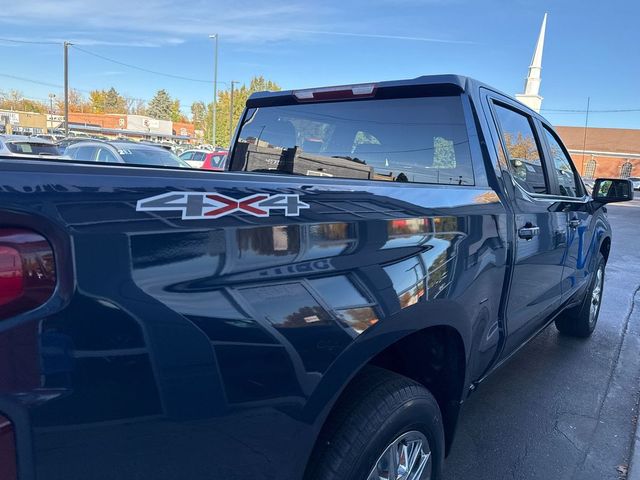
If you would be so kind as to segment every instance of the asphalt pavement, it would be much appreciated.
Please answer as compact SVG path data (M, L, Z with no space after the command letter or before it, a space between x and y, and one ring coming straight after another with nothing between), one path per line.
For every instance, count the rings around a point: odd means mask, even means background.
M640 387L640 199L622 204L610 205L608 209L613 231L612 247L606 271L604 295L598 324L592 338L584 340L560 336L553 325L523 348L515 357L483 383L465 404L452 450L445 467L445 480L471 479L475 480L526 479L567 480L615 480L627 478L634 439ZM640 465L634 464L630 480L640 480Z

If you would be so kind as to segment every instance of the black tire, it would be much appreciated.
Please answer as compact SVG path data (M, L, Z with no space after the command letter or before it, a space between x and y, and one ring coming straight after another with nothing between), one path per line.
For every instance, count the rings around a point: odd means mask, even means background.
M589 337L593 332L596 326L600 309L604 282L604 276L606 261L600 252L595 262L597 263L588 288L582 301L579 305L560 314L555 321L556 328L564 335L582 338ZM592 315L591 308L594 304L594 291L599 287L599 298L595 307L595 311Z
M372 367L365 370L346 390L322 431L308 470L307 480L366 480L382 454L392 442L408 432L419 432L426 438L431 454L425 468L431 468L431 480L440 480L444 457L444 432L441 414L437 402L430 392L421 385L405 377L380 368Z

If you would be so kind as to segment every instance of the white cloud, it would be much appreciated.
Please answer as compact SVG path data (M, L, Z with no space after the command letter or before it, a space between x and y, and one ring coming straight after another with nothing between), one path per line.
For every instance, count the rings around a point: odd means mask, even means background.
M343 36L367 38L371 38L395 40L402 40L426 42L443 43L471 44L472 42L464 40L455 40L440 38L423 37L385 34L362 33L358 32L330 31L311 30L299 29L284 29L288 31L306 34L322 35Z
M63 37L39 37L37 41L33 41L32 38L13 36L0 37L0 46L6 46L17 47L31 45L57 45L61 46L66 41L83 46L111 46L134 47L160 47L170 45L180 45L186 41L182 38L148 38L136 36L124 36L120 35L117 39L111 40L106 36L110 33L105 31L105 37L99 38L94 38L90 32L69 32Z
M296 0L283 0L277 3L257 0L216 1L196 0L187 1L163 0L147 0L136 2L129 0L112 0L107 3L95 0L23 0L11 2L0 8L0 25L26 25L43 24L67 35L70 29L77 29L79 24L86 30L76 38L71 35L67 38L86 45L100 45L150 47L180 44L188 38L198 37L203 38L212 33L220 34L221 41L246 44L272 42L330 35L408 41L448 43L471 43L464 40L428 35L400 35L395 32L382 30L379 25L367 25L362 16L345 14L344 5Z

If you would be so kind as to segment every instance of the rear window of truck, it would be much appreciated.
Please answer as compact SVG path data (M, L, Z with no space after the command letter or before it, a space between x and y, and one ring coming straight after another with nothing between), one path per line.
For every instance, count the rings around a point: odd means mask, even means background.
M247 110L235 148L231 169L261 172L385 181L465 185L473 185L474 181L468 135L460 96L446 96L312 103L254 108Z

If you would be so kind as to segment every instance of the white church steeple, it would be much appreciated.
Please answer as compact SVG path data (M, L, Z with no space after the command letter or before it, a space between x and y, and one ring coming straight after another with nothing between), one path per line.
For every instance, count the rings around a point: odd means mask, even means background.
M541 80L542 58L545 36L547 18L547 14L545 13L531 64L528 71L528 75L525 81L524 93L516 95L516 99L523 103L532 109L538 112L540 111L542 100L543 99L539 94Z

